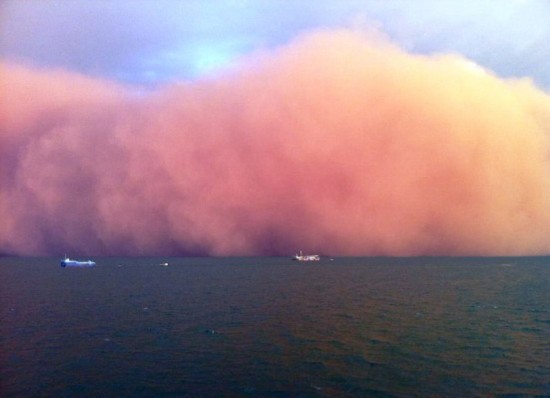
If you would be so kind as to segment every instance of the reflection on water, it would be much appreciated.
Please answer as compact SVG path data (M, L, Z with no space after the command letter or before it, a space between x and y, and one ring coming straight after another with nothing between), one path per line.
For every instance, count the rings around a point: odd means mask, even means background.
M304 265L282 258L177 259L117 258L97 259L96 269L60 269L57 259L20 259L0 258L1 298L0 350L1 390L5 396L160 396L218 397L223 396L265 397L446 396L550 395L550 283L550 267L548 258L490 259L387 259L347 258Z

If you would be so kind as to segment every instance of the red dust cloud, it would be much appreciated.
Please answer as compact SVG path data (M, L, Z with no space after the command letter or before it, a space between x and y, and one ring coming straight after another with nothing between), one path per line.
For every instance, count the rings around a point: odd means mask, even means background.
M0 253L26 255L74 253L100 255L291 255L299 249L333 255L513 255L550 253L550 96L527 80L504 80L457 55L422 56L411 54L383 40L352 31L312 32L277 50L247 57L237 66L209 78L169 85L150 93L61 70L41 70L2 63L0 73Z

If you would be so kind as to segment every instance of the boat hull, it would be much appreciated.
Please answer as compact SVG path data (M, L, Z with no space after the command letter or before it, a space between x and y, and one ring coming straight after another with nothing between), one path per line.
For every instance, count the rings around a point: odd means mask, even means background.
M300 252L300 254L295 255L293 258L294 260L303 262L318 261L320 260L320 256L316 254L307 254L305 255Z
M93 267L97 264L96 263L90 260L86 261L80 261L68 259L65 259L60 262L60 266L64 268L67 267Z

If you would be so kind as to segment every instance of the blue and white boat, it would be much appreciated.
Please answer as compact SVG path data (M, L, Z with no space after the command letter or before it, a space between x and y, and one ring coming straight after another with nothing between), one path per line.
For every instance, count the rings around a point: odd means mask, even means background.
M65 257L60 263L61 267L93 267L97 264L95 262L90 260L84 261L73 260L66 256Z

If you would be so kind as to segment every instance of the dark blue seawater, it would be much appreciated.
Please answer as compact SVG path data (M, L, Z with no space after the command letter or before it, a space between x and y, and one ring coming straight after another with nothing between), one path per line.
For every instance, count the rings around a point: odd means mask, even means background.
M417 258L411 259L343 258L312 264L297 263L284 258L96 258L97 267L89 269L62 269L57 258L0 258L0 396L5 397L477 397L515 397L550 396L550 258Z

